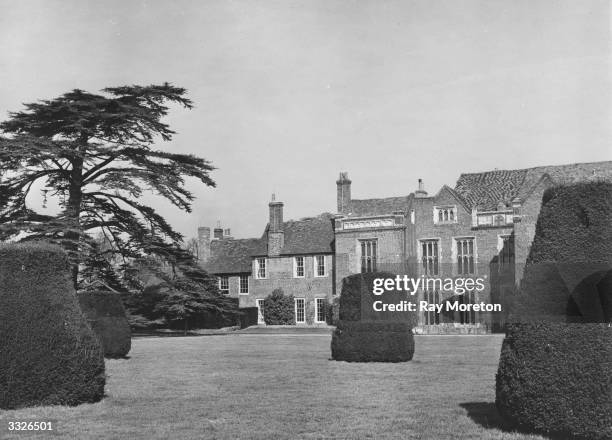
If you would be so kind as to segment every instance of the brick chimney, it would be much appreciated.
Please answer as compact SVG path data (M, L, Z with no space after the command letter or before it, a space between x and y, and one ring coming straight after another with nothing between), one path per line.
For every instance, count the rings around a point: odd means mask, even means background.
M217 225L216 226L213 230L213 239L223 240L223 229L221 226L221 225L220 221L217 221Z
M206 263L210 258L210 227L198 227L197 241L198 243L198 258L201 262Z
M351 180L349 180L347 172L340 172L339 178L336 182L337 186L337 212L342 214L346 214L350 213L351 193Z
M268 256L279 256L284 244L283 217L283 202L275 201L275 194L272 195L272 200L269 204L269 219L268 242Z
M426 197L427 197L428 194L426 190L425 192L423 180L419 178L418 181L418 187L416 191L415 192L415 197L419 198Z

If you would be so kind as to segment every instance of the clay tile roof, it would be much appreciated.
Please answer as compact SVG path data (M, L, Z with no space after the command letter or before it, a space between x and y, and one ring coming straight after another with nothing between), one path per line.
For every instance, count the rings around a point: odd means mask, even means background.
M526 169L512 170L498 170L479 173L462 174L459 178L454 190L464 199L469 207L479 206L481 210L494 210L500 201L509 205L515 196L522 200L539 181L547 174L555 184L563 184L591 180L612 180L612 161L573 164L554 166L545 166Z
M209 261L202 267L210 273L220 274L243 273L251 272L251 265L252 255L266 254L266 244L260 239L225 239L221 240L211 240L211 256Z
M284 245L281 251L281 255L319 253L329 253L333 252L334 233L332 221L332 215L327 212L316 217L304 218L297 221L288 221L283 223L284 233Z
M356 216L369 216L389 214L398 211L404 211L408 209L410 202L413 197L413 193L407 196L373 199L351 200L351 215Z
M461 174L455 188L455 192L459 194L466 202L469 208L477 206L483 210L495 210L500 200L508 204L517 195L525 178L526 170L497 170L493 171L479 173Z

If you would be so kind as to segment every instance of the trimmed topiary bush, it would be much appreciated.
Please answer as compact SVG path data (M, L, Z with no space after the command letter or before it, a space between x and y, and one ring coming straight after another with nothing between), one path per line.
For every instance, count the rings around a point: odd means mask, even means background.
M295 325L295 303L293 295L285 295L282 289L278 288L273 291L269 296L264 299L264 320L267 325Z
M241 308L240 310L241 314L239 315L240 319L240 328L242 329L246 328L250 326L257 325L258 321L258 307L249 307L247 308Z
M612 439L612 328L605 324L584 324L543 323L539 324L511 324L502 347L500 363L496 379L496 405L502 417L521 429L563 436L563 438Z
M386 304L396 304L402 301L411 301L406 292L390 290L379 296L373 296L373 283L375 278L395 278L394 274L380 272L352 275L344 279L339 304L339 320L333 333L331 345L332 359L357 362L372 361L395 362L408 361L412 359L414 352L414 337L411 329L416 325L417 317L416 312L401 311L397 312L377 312L372 307L374 301L381 301Z
M70 265L66 254L60 247L44 244L9 244L0 247L0 408L9 409L29 406L50 405L75 405L86 402L95 402L103 397L105 381L103 350L80 310L70 277Z
M104 352L104 356L110 358L116 358L125 357L131 349L131 332L124 308L119 295L111 292L97 291L89 291L87 292L79 292L77 296L82 311L85 315L91 327L101 342Z
M528 257L520 290L513 303L496 378L496 405L501 415L509 422L525 430L563 436L563 438L612 439L612 328L608 326L611 299L609 271L612 265L612 184L597 182L551 188L544 194L542 207L538 218L534 240Z

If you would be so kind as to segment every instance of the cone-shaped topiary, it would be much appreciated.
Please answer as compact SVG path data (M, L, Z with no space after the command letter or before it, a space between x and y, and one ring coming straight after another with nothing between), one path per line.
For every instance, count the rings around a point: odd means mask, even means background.
M69 405L98 401L103 397L105 381L103 350L80 310L70 278L70 264L64 251L58 247L44 244L9 244L0 247L0 408L9 409L21 407L58 404Z
M610 309L611 287L609 271L612 266L612 183L584 183L552 188L545 193L530 254L527 261L519 295L515 299L502 349L496 380L496 405L501 415L508 421L525 430L559 435L565 438L612 439L612 328L608 324Z
M559 435L563 438L602 439L612 439L612 329L607 324L523 323L510 325L502 347L499 367L496 378L496 406L504 419L525 430Z
M131 349L131 332L124 308L119 295L113 292L95 291L78 292L79 304L89 323L102 345L104 352L104 356L108 358L114 358L125 357Z
M387 304L394 304L410 300L407 293L391 289L379 296L373 295L373 284L375 279L384 279L395 278L394 274L383 272L350 275L344 279L339 304L339 321L336 329L333 333L331 345L332 359L357 362L372 361L397 362L412 360L414 352L414 337L411 329L416 325L416 312L405 311L385 312L374 311L373 303L377 301Z

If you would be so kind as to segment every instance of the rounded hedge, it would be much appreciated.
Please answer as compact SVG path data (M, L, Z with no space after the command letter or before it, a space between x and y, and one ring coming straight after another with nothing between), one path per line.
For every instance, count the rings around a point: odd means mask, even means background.
M374 322L362 322L340 321L332 335L331 349L332 359L341 361L356 362L367 362L371 361L386 362L401 362L410 361L414 354L414 339L411 324L398 322L388 323L378 321Z
M11 244L0 246L0 381L0 408L9 409L29 406L50 405L73 405L100 400L104 395L105 376L103 350L80 310L71 282L69 261L65 252L59 247L43 244Z
M609 325L611 287L609 272L612 264L612 183L592 182L550 188L545 193L519 293L514 299L496 378L496 404L501 415L508 421L525 430L584 439L612 439L612 329Z
M295 325L295 303L293 295L284 295L283 291L280 288L275 290L264 299L264 320L266 325Z
M374 301L381 301L386 304L397 303L401 301L410 301L410 297L405 292L390 290L379 296L373 294L373 284L375 279L380 278L384 279L395 278L394 274L383 272L352 275L344 279L339 304L339 320L336 328L332 335L331 349L332 359L341 361L360 362L372 361L391 362L401 362L411 360L414 354L414 339L412 328L416 325L417 319L416 312L376 312L373 308Z
M527 259L519 294L515 298L509 318L510 322L566 322L566 309L571 296L584 322L600 322L605 313L605 298L603 302L595 286L600 278L612 267L612 183L590 182L552 187L544 193L542 206L537 220L534 239Z
M520 429L562 436L595 440L612 439L612 328L605 324L580 324L548 323L534 324L510 324L502 348L499 367L496 377L496 405L502 417Z
M131 349L131 332L124 308L119 295L113 292L93 291L86 292L79 292L77 296L82 311L85 315L92 329L101 342L104 352L104 356L108 358L116 358L125 357Z

